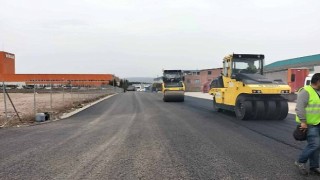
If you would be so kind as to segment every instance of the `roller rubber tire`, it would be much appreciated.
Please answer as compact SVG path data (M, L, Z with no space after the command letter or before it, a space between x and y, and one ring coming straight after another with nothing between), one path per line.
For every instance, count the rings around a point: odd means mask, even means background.
M167 102L167 100L165 96L165 94L163 97L163 101L166 102Z
M265 119L270 120L276 119L274 118L276 117L278 113L276 107L277 109L276 102L274 101L267 101L266 100L265 105L266 110Z
M288 113L288 105L287 101L283 101L285 100L281 101L277 101L277 109L279 113L275 118L277 120L283 120L287 117Z
M217 112L221 112L223 110L220 108L218 108L216 104L217 104L215 100L215 98L213 98L213 110Z
M264 102L262 101L255 101L254 104L254 112L253 112L254 114L253 119L255 120L259 120L264 118L265 113L265 109Z
M242 120L247 120L251 119L252 115L252 103L249 101L245 101L238 99L240 100L237 100L235 108L235 112L237 119Z

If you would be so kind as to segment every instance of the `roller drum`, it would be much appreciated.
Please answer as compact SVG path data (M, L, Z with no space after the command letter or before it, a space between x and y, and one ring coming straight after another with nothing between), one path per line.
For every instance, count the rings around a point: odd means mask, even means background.
M166 102L183 102L184 100L184 91L165 91L164 94L163 100Z

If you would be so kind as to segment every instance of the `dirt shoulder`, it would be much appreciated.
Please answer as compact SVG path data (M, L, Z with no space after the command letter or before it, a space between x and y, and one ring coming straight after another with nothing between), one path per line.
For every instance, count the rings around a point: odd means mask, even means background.
M18 113L20 121L8 97L6 97L7 111L7 118L6 118L4 98L3 94L0 94L0 127L7 127L25 125L35 124L35 111L38 113L43 112L47 112L50 114L51 120L61 119L62 116L71 112L73 112L113 94L115 93L95 92L84 92L79 94L71 93L37 93L34 98L34 93L10 93L9 95Z

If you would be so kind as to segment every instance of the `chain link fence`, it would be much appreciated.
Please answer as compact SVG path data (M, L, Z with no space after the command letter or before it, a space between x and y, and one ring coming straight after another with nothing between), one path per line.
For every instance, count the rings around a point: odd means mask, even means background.
M18 86L7 83L2 83L0 87L1 88L0 105L0 127L12 126L16 125L27 124L35 122L35 117L37 113L47 113L50 115L50 119L56 119L65 113L67 113L82 107L87 104L115 93L119 93L123 92L123 89L107 85L100 86L78 85L67 86L61 85L48 85L38 84Z

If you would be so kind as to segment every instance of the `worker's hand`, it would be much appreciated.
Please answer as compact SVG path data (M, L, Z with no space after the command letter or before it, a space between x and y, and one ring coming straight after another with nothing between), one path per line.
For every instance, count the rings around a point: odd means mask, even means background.
M305 131L308 127L306 123L302 122L300 125L300 129Z

